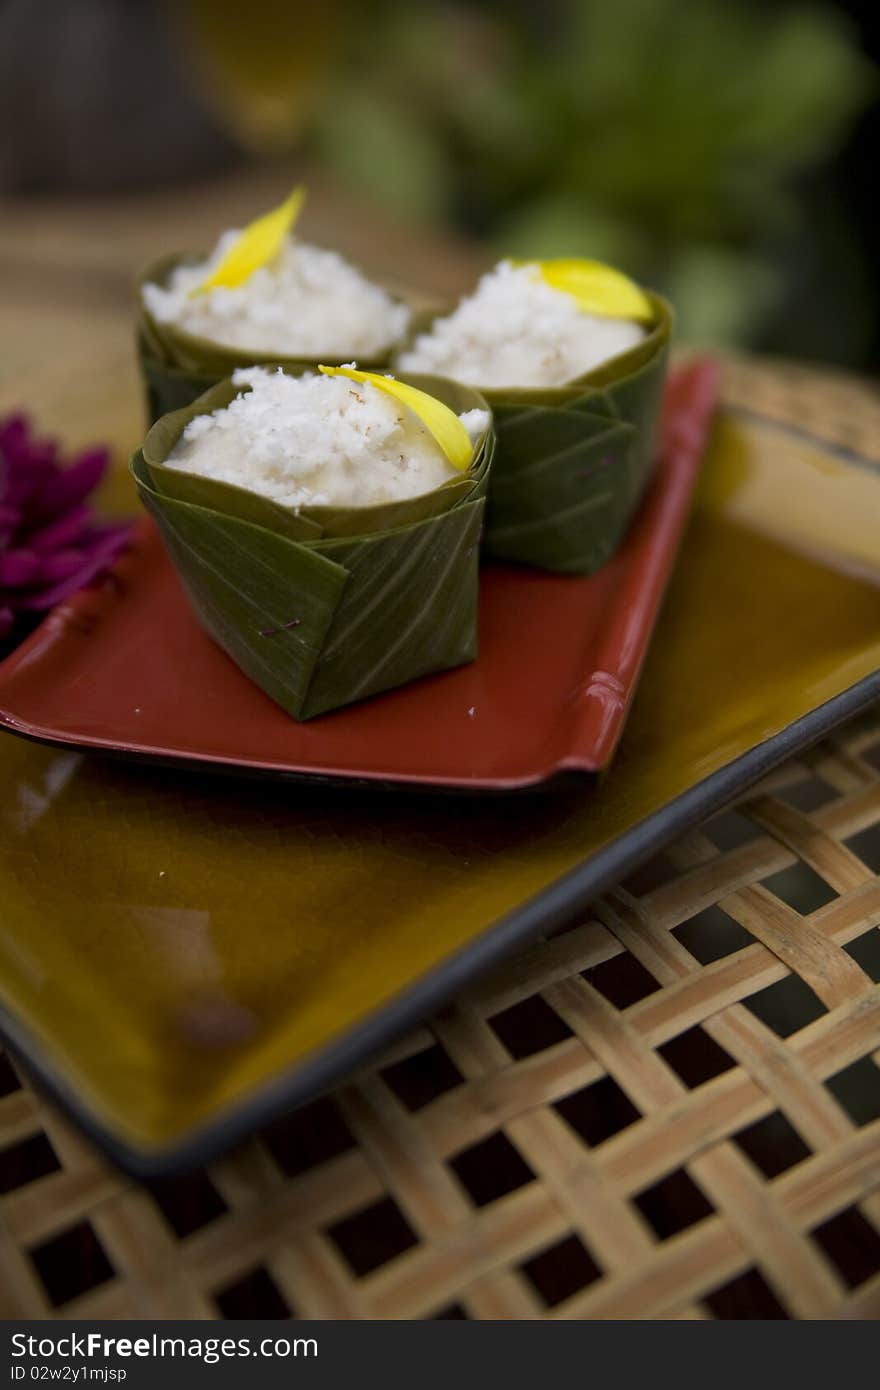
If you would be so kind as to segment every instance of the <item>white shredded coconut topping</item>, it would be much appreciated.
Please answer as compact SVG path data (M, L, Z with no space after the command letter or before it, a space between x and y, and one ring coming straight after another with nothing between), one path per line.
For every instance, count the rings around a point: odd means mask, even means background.
M459 475L428 430L410 410L372 384L314 374L292 377L278 370L256 367L237 370L232 379L236 386L253 388L211 414L192 418L166 461L166 465L241 486L297 510L306 505L366 506L421 495ZM459 416L474 442L489 425L489 412L476 409Z
M544 282L536 263L517 267L504 260L480 280L473 294L462 300L450 316L435 321L429 332L421 336L398 358L401 370L439 374L485 388L558 386L572 380L636 345L644 336L644 329L637 323L624 319L595 316L581 310L570 295Z
M176 267L165 286L149 283L142 290L144 305L159 323L172 323L184 330L225 346L239 348L258 354L333 359L350 356L369 357L384 353L405 335L410 312L337 254L289 238L273 263L254 272L239 288L218 287L191 297L190 292L201 284L218 264L239 234L233 230L224 233L208 258L200 264Z

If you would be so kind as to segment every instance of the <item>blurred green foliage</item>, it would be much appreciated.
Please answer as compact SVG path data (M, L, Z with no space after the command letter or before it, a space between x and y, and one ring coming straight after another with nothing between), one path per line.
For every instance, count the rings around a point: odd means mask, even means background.
M857 115L877 93L876 73L863 58L846 23L828 4L701 0L555 0L546 4L377 1L345 10L343 55L325 90L314 129L320 153L335 172L410 217L452 220L498 255L541 256L581 254L610 260L671 295L677 304L682 334L693 342L758 343L824 356L857 357L868 326L858 246L822 186L821 178ZM830 331L826 307L837 313Z

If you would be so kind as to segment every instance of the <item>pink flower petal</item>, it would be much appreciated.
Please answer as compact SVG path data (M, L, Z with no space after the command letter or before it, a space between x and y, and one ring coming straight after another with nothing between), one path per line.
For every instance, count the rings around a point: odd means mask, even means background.
M13 458L18 456L27 445L28 426L26 418L23 414L14 414L0 421L0 458L11 464Z
M103 476L110 459L106 449L88 449L64 467L54 440L34 437L27 416L18 414L0 419L0 637L14 626L16 611L44 611L95 579L111 564L128 542L131 524L97 524L86 499Z
M0 505L0 550L10 545L20 525L22 514L19 508L4 505Z
M29 585L39 578L41 569L40 558L29 550L20 549L8 551L0 555L0 587L18 588Z
M81 549L70 548L65 550L59 550L44 556L40 556L39 579L40 584L53 583L80 572L91 557Z
M82 503L65 515L28 533L25 540L28 548L42 552L68 545L77 540L92 523L91 510L87 503ZM2 512L0 512L0 521L2 521Z
M56 471L53 464L46 460L27 459L16 463L7 481L4 496L5 504L21 507L30 506L33 496L49 482Z
M16 604L23 610L46 610L94 580L110 566L127 545L132 527L128 524L112 528L95 538L81 568L74 573L45 588L21 598Z
M33 501L34 514L37 519L58 517L83 501L95 488L101 480L109 464L109 452L104 449L95 449L80 456L74 463L56 472L46 480Z
M0 462L4 462L9 467L25 466L29 463L42 464L53 463L57 454L57 443L50 439L39 439L32 437L26 416L19 414L0 421Z

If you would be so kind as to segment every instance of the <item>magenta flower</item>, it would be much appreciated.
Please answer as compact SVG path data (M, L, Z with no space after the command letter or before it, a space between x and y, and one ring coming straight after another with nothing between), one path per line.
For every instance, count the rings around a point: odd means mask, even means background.
M24 414L0 417L0 639L8 634L19 614L45 612L75 591L97 579L124 549L132 529L129 523L99 521L86 501L105 473L110 458L106 449L98 448L86 451L65 464L59 457L56 442L35 437Z

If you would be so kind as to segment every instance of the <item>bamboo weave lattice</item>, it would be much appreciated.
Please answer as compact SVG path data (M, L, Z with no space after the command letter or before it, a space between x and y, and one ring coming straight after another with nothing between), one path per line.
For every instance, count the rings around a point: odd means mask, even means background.
M538 1318L877 1317L880 1309L880 715L860 721L781 769L737 805L688 835L598 903L581 925L532 947L335 1094L278 1123L232 1155L189 1177L144 1188L116 1173L4 1060L0 1077L2 1309L5 1316L150 1317ZM774 379L768 406L788 414L811 378L794 373ZM840 404L841 431L850 427L852 409ZM730 374L735 397L747 368Z

